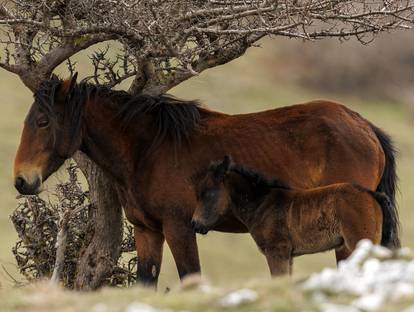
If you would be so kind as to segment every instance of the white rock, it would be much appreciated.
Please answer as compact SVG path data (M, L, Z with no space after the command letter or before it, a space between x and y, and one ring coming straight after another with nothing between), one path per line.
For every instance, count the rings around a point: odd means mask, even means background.
M146 304L141 303L137 302L136 302L129 304L124 311L127 312L169 312L172 310L163 309L159 309Z
M397 300L408 297L414 296L414 284L401 282L394 286L392 290L390 290L391 294L391 296L390 296L392 300Z
M383 246L377 245L373 245L371 248L371 255L380 259L384 259L392 257L393 253L391 250Z
M360 310L358 308L351 306L336 304L329 303L325 303L321 305L320 304L320 308L321 312L360 312Z
M317 294L315 302L320 304L324 297L319 294L335 294L348 295L356 297L352 304L354 308L360 309L366 311L374 311L381 307L386 301L392 301L399 300L406 297L414 297L414 261L411 256L411 251L406 248L402 250L395 251L391 251L381 246L376 246L367 240L363 240L358 243L357 248L351 256L346 260L341 262L338 269L326 268L317 274L313 274L302 285L304 289ZM321 303L329 303L329 296L326 296L326 301Z
M359 242L356 249L346 261L342 261L344 265L350 267L357 267L361 265L368 257L370 253L373 246L372 242L370 240L364 239Z
M256 301L258 298L258 294L254 291L250 289L241 289L230 293L223 297L220 301L220 305L224 307L233 307L238 306L242 304Z
M352 302L352 305L362 310L367 311L374 311L378 309L384 304L385 300L384 296L380 294L374 293L375 294L371 294L364 296L360 297L360 298Z

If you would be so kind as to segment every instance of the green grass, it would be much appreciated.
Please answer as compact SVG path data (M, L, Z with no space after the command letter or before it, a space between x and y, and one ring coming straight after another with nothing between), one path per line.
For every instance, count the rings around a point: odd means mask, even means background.
M317 98L329 98L344 103L360 113L393 136L400 151L398 166L401 194L399 200L401 217L403 228L403 244L414 248L414 199L414 159L413 118L403 106L374 99L365 100L358 98L313 92L296 88L280 81L275 81L270 68L261 60L269 58L270 50L262 49L248 50L245 56L227 65L212 69L176 87L171 93L186 99L199 99L211 108L230 113L255 111L297 103ZM0 261L10 273L18 279L11 248L16 239L13 227L8 217L16 205L16 193L13 189L11 175L13 158L17 146L24 117L32 101L31 94L16 77L0 70L1 112L0 119ZM211 233L205 237L198 238L203 273L216 285L227 287L238 285L245 285L247 280L258 279L263 283L269 283L268 272L265 261L248 235L240 234ZM303 257L295 259L294 278L302 277L319 270L325 266L335 266L333 252ZM119 293L128 300L152 298L162 298L135 288L130 290L107 290L84 298L86 306L100 296L105 294L105 301L116 300ZM9 290L12 283L9 277L0 269L0 281L10 309L14 307L24 307L25 295L32 290ZM177 283L178 279L175 266L170 252L166 245L160 279L160 290ZM65 305L76 304L77 294L65 293L62 297ZM272 284L267 291L272 291L278 299L278 293L284 291L279 283ZM191 305L193 301L191 293L184 292L177 295ZM297 303L290 293L285 295L286 307ZM209 310L208 298L203 303L203 309ZM171 294L165 297L166 302L175 301ZM279 304L276 299L271 302L267 302L270 306ZM44 302L52 301L45 297Z

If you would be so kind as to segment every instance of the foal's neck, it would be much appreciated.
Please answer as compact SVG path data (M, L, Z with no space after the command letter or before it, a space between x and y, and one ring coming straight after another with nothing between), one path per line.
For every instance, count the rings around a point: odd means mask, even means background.
M231 178L230 189L230 195L232 203L233 214L243 223L248 227L249 225L259 212L261 206L264 201L271 190L271 186L260 185L260 186L252 184L251 182L244 178L239 175L235 175Z
M253 226L263 223L263 218L271 217L275 215L278 209L282 209L291 202L293 194L291 189L283 186L276 186L269 184L256 185L245 179L237 179L232 181L231 186L231 195L233 214L249 229Z

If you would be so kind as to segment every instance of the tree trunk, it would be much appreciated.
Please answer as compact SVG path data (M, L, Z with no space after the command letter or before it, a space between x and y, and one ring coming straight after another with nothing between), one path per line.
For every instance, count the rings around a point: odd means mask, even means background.
M75 289L90 290L96 289L104 285L106 281L113 273L113 269L119 258L123 231L122 224L122 211L115 188L108 177L106 177L102 170L83 153L77 152L74 157L80 169L84 174L89 184L90 199L91 207L89 214L88 227L88 237L85 238L85 244L82 250L78 261L75 285Z

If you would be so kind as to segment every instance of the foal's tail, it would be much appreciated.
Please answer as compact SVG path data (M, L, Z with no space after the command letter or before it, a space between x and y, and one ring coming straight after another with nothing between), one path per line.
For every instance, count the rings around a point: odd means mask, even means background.
M381 246L382 245L392 249L401 247L399 235L399 230L400 226L395 196L396 194L398 178L396 172L396 162L395 157L397 152L390 137L380 129L371 123L370 126L376 135L381 145L385 155L385 164L384 171L376 191L377 191L374 196L381 206L383 213L383 225ZM377 195L382 192L384 194Z
M399 221L397 212L391 200L385 193L375 192L370 191L371 194L379 204L381 207L383 217L382 234L381 245L389 248L393 249L401 247L399 239L394 237L395 233L398 233Z

